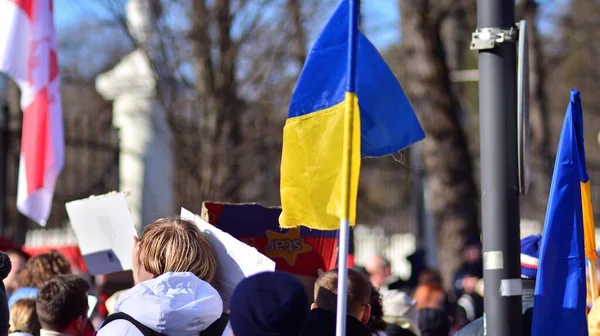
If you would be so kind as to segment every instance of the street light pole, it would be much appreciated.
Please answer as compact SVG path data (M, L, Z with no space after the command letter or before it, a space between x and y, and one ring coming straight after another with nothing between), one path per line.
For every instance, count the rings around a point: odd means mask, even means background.
M517 77L516 42L518 34L515 22L515 0L477 0L478 10L477 14L478 28L473 37L471 48L479 52L479 84L481 151L481 200L484 262L484 300L486 334L491 336L522 335L522 310L521 306L522 285L520 277L520 237L519 186L517 140Z

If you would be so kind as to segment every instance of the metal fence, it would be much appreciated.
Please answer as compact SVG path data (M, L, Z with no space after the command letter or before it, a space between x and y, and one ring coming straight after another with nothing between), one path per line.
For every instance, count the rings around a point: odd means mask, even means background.
M47 228L54 228L63 227L68 219L65 208L65 202L119 189L119 139L118 130L113 127L111 110L107 110L92 114L88 111L80 113L73 113L64 115L65 149L65 165L58 179L53 201L52 211L47 224ZM0 120L0 137L1 141L0 164L5 170L0 170L0 184L5 187L0 189L0 194L4 188L4 200L0 206L4 206L4 211L0 211L2 223L2 235L13 238L18 243L24 243L26 231L30 228L39 228L39 226L26 218L17 211L16 202L19 160L20 156L21 132L22 116L15 113L11 114L6 107L1 110L2 116Z

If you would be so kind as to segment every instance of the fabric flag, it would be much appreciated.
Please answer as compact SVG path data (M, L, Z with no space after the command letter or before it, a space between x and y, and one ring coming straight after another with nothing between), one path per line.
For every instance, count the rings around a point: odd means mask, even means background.
M45 225L50 212L56 180L64 164L64 142L58 65L54 29L52 0L0 0L0 72L5 72L21 89L21 107L23 111L22 139L17 201L19 211L41 225Z
M317 278L319 269L326 271L335 268L337 259L338 231L329 231L313 230L303 227L295 229L283 230L279 228L278 219L281 213L281 209L276 207L266 207L256 204L230 204L210 202L204 202L202 212L203 219L258 250L276 263L276 270L290 273L294 275Z
M583 220L587 216L591 216L591 205L584 200L589 198L589 180L586 169L583 130L582 109L579 90L571 90L571 97L564 121L557 153L548 204L541 246L534 301L532 336L553 335L566 335L579 336L588 334L586 318L586 282L584 226L593 222Z
M356 68L356 94L346 91L348 79L349 1L344 0L338 7L311 49L293 94L284 131L281 170L281 199L283 211L279 220L281 228L291 228L301 226L324 230L338 230L343 206L343 200L341 187L344 145L344 114L348 104L354 104L351 164L350 203L350 223L355 224L357 194L361 157L380 156L392 154L424 138L424 133L409 101L395 76L371 42L355 27L358 37Z

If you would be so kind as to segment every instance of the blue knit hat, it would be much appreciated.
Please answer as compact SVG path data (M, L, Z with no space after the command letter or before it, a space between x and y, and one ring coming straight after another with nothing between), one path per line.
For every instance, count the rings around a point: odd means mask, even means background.
M231 311L230 320L232 330L235 335L248 336L285 336L300 335L308 317L309 307L309 301L304 287L300 281L291 275L279 272L267 272L257 274L243 280L235 289L230 302Z
M520 256L521 264L521 277L527 279L535 279L537 273L539 258L539 252L541 240L541 235L531 235L526 237L521 240L521 252Z

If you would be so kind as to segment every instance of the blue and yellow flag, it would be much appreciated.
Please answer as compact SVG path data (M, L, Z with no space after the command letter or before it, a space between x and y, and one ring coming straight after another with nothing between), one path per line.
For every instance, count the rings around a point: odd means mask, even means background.
M375 47L360 31L357 25L350 28L350 1L344 0L340 4L317 40L309 54L293 94L284 131L281 170L281 198L283 211L280 217L280 227L292 228L300 225L323 230L339 230L339 219L343 217L342 176L344 150L348 150L344 142L344 115L349 105L353 104L353 132L349 135L352 140L350 159L350 223L355 224L356 204L361 157L390 155L424 138L424 133L410 103L396 78ZM354 29L357 35L356 46L356 60L349 63L349 51L350 38L349 29ZM355 92L349 91L349 64L355 64L354 73L356 73Z
M561 335L583 336L588 334L586 318L586 269L585 265L586 249L594 248L594 252L589 256L595 260L595 242L590 194L589 179L586 168L583 135L582 109L579 90L571 90L571 96L564 121L556 158L542 238L534 301L532 336Z

